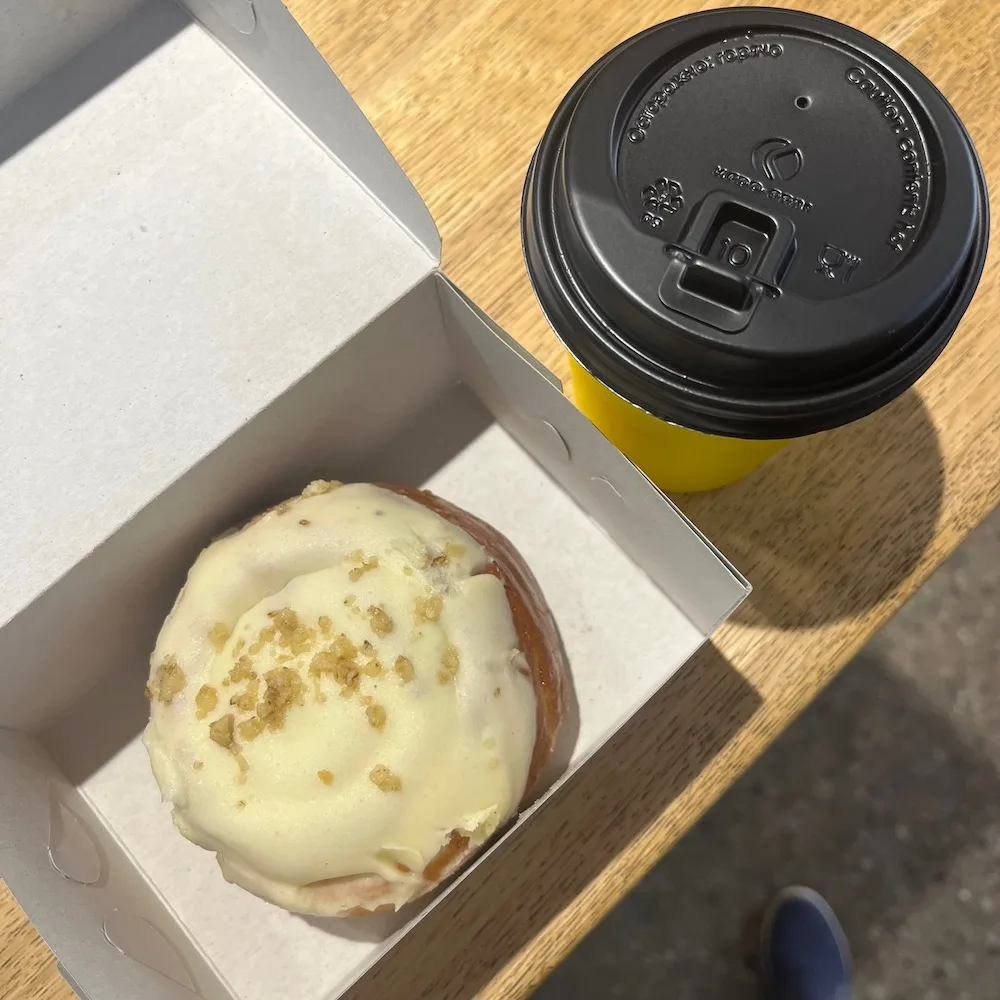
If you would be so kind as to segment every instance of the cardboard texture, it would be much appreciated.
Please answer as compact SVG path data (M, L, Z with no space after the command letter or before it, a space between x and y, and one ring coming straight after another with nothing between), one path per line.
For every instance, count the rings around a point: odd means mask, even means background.
M0 375L3 473L0 484L0 873L56 953L74 990L88 999L335 1000L417 920L431 917L434 901L388 920L324 921L290 915L223 882L212 856L181 839L161 801L139 738L148 714L142 692L154 637L195 555L211 537L316 477L420 483L476 513L507 533L538 575L570 657L575 704L544 795L504 835L509 836L674 673L747 592L745 581L565 399L552 378L438 272L439 239L424 205L345 91L277 0L240 0L41 2L29 11L0 0L9 34L0 64L0 247L7 264L0 278L5 366Z

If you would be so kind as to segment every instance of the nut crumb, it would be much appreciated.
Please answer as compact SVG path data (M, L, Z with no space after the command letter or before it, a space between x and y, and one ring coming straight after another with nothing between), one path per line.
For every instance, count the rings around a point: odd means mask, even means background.
M229 638L230 634L229 628L223 622L216 622L208 633L208 637L213 647L217 652L221 652Z
M315 480L307 485L300 495L303 498L326 494L341 487L343 484L339 481Z
M332 623L330 617L323 615L318 618L318 625L323 636L329 636L332 629Z
M209 685L203 685L199 690L195 698L196 710L196 717L199 721L203 719L216 708L218 699L217 692L215 688Z
M501 695L501 689L499 686L495 688L494 693L494 697L498 699Z
M234 659L238 659L245 645L245 640L240 637L234 645L232 652Z
M288 712L292 706L304 704L304 686L301 676L294 670L287 667L277 667L265 673L264 678L267 686L263 698L256 706L257 717L273 732L283 727Z
M337 635L328 650L338 659L353 660L357 655L357 649L354 643L344 634L342 633Z
M401 791L401 780L399 776L395 775L384 765L378 764L370 772L369 777L373 784L384 792L397 792Z
M265 724L258 718L252 717L239 723L236 728L241 740L245 742L251 742L259 736L265 729Z
M240 784L245 783L245 778L246 774L249 770L249 764L248 762L242 753L236 753L236 758L240 774L238 780Z
M267 617L271 618L284 640L286 636L290 637L300 625L297 614L292 610L288 608L285 608L269 612Z
M169 705L175 696L181 692L186 684L186 676L178 664L174 656L168 656L161 665L157 667L150 683L146 685L145 693L148 701L156 700Z
M193 769L197 771L203 769L204 765L204 761L200 760L195 760L192 765Z
M232 683L236 683L242 680L252 680L258 677L257 673L253 668L253 662L248 655L242 655L228 674L228 680Z
M252 712L257 702L259 693L259 681L256 677L249 681L246 689L242 694L234 695L230 700L230 705L236 707L243 712Z
M312 659L309 669L310 674L317 678L325 674L332 675L335 681L343 687L342 694L348 694L359 687L360 668L353 658L354 646L345 636L339 635L333 644L333 648L317 653ZM353 652L351 656L338 656L335 650L339 648L343 651L349 650ZM338 641L342 639L344 643L338 646Z
M231 748L233 744L234 727L235 717L231 712L223 716L211 723L209 728L210 734L210 738L219 745L227 749Z
M304 526L308 526L311 522L307 519L304 518L299 520L299 525Z
M252 656L256 655L261 652L264 646L264 642L257 640L251 644L248 650L249 655Z
M457 675L460 661L458 649L453 645L448 644L444 652L442 658L442 665L451 679Z
M371 726L378 730L384 729L387 719L387 715L385 709L381 705L373 704L366 709L366 715Z
M350 580L355 582L361 578L364 574L373 570L379 566L379 560L377 556L366 557L359 551L351 554L352 560L359 564L350 570L348 575Z
M434 594L429 597L419 597L416 599L415 616L416 623L438 621L443 608L443 597L439 594Z
M409 576L413 576L413 571L412 567L408 565L404 565L402 571L404 575Z
M368 613L372 629L378 635L383 636L392 632L394 626L392 620L381 605L377 606L371 605L368 609Z
M246 801L241 799L236 802L236 808L240 810L245 809L246 805Z
M324 769L317 772L317 776L322 783L328 786L332 785L334 782L334 776L332 772Z
M410 683L414 678L415 673L412 661L408 658L402 655L397 657L394 666L394 670L404 683Z

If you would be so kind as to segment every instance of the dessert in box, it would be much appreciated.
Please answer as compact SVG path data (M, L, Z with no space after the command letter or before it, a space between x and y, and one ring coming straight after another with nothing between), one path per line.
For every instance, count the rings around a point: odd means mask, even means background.
M50 945L79 996L94 1000L191 998L334 1000L418 920L429 919L446 888L403 909L391 935L353 934L280 908L223 880L213 855L177 835L141 741L151 710L144 693L156 638L198 553L221 535L317 480L400 484L432 491L505 535L535 577L558 629L569 668L563 740L526 805L471 864L491 864L490 855L670 677L746 594L747 585L699 533L563 397L553 380L440 273L438 237L424 205L343 88L277 0L225 3L116 0L0 6L15 43L0 73L0 159L6 364L0 372L0 412L7 444L0 496L0 603L0 873ZM315 768L316 792L336 790L333 766Z

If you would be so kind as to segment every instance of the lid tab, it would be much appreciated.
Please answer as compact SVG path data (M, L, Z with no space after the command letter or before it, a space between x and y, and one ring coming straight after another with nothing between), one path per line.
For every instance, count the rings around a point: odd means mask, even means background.
M762 295L778 293L780 279L790 259L794 242L794 224L786 217L763 212L722 192L714 192L701 201L681 239L664 247L671 260L659 288L659 299L668 307L725 332L738 332L749 323Z

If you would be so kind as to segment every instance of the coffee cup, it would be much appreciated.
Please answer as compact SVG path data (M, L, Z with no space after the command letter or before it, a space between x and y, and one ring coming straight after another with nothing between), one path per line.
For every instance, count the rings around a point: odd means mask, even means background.
M576 402L592 421L665 492L712 490L746 476L788 443L866 417L908 389L943 351L969 304L984 266L989 224L985 178L972 142L955 111L928 79L902 56L859 31L815 15L768 8L736 8L695 14L658 25L622 43L587 70L558 107L536 149L525 183L521 232L528 271L542 309L568 352Z

